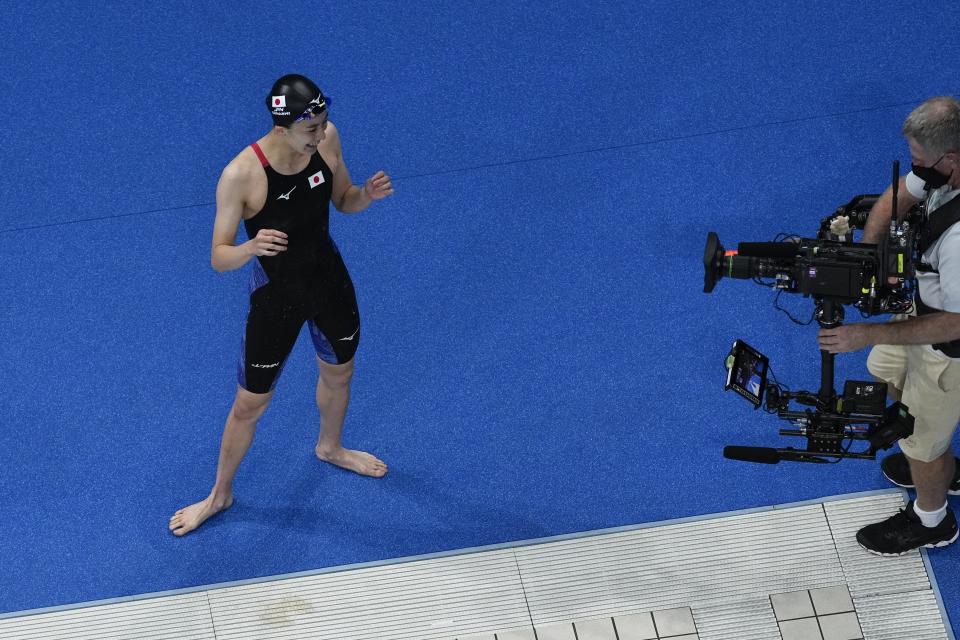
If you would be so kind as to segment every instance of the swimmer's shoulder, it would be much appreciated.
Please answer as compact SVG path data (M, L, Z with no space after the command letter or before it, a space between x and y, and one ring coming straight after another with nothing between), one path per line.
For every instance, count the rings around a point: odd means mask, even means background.
M261 182L265 182L266 177L261 163L252 147L248 145L231 160L222 171L221 180L222 185L246 191L257 186Z
M243 217L247 218L262 208L267 193L267 179L261 163L252 147L248 145L242 150L229 162L223 170L217 188L218 198L222 197L243 204Z

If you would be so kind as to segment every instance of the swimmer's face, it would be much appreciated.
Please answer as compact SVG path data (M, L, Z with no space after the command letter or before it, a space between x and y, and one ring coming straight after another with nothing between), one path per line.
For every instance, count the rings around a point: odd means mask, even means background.
M311 154L315 151L318 144L324 140L328 119L328 113L325 109L321 114L312 114L307 118L293 123L287 130L287 138L291 146L298 152Z

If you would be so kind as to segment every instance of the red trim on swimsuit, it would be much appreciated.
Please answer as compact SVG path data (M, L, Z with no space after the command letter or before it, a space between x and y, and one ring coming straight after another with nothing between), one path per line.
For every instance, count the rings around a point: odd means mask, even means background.
M269 162L256 141L250 145L258 157L263 167L269 167Z

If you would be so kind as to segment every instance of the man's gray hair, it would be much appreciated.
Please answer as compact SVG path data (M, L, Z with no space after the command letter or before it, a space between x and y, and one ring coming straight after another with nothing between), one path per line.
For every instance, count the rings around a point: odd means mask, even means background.
M941 96L929 99L912 111L904 123L902 131L903 135L914 139L925 150L933 155L940 156L949 152L960 152L960 101L950 96Z

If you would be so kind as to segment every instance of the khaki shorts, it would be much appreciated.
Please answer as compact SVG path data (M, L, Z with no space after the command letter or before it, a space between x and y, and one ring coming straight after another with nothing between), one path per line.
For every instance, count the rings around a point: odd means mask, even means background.
M951 443L960 415L960 359L952 359L926 345L877 345L870 351L867 366L871 374L902 391L902 401L915 419L914 435L900 441L901 448L908 457L923 462L932 461L950 449Z

